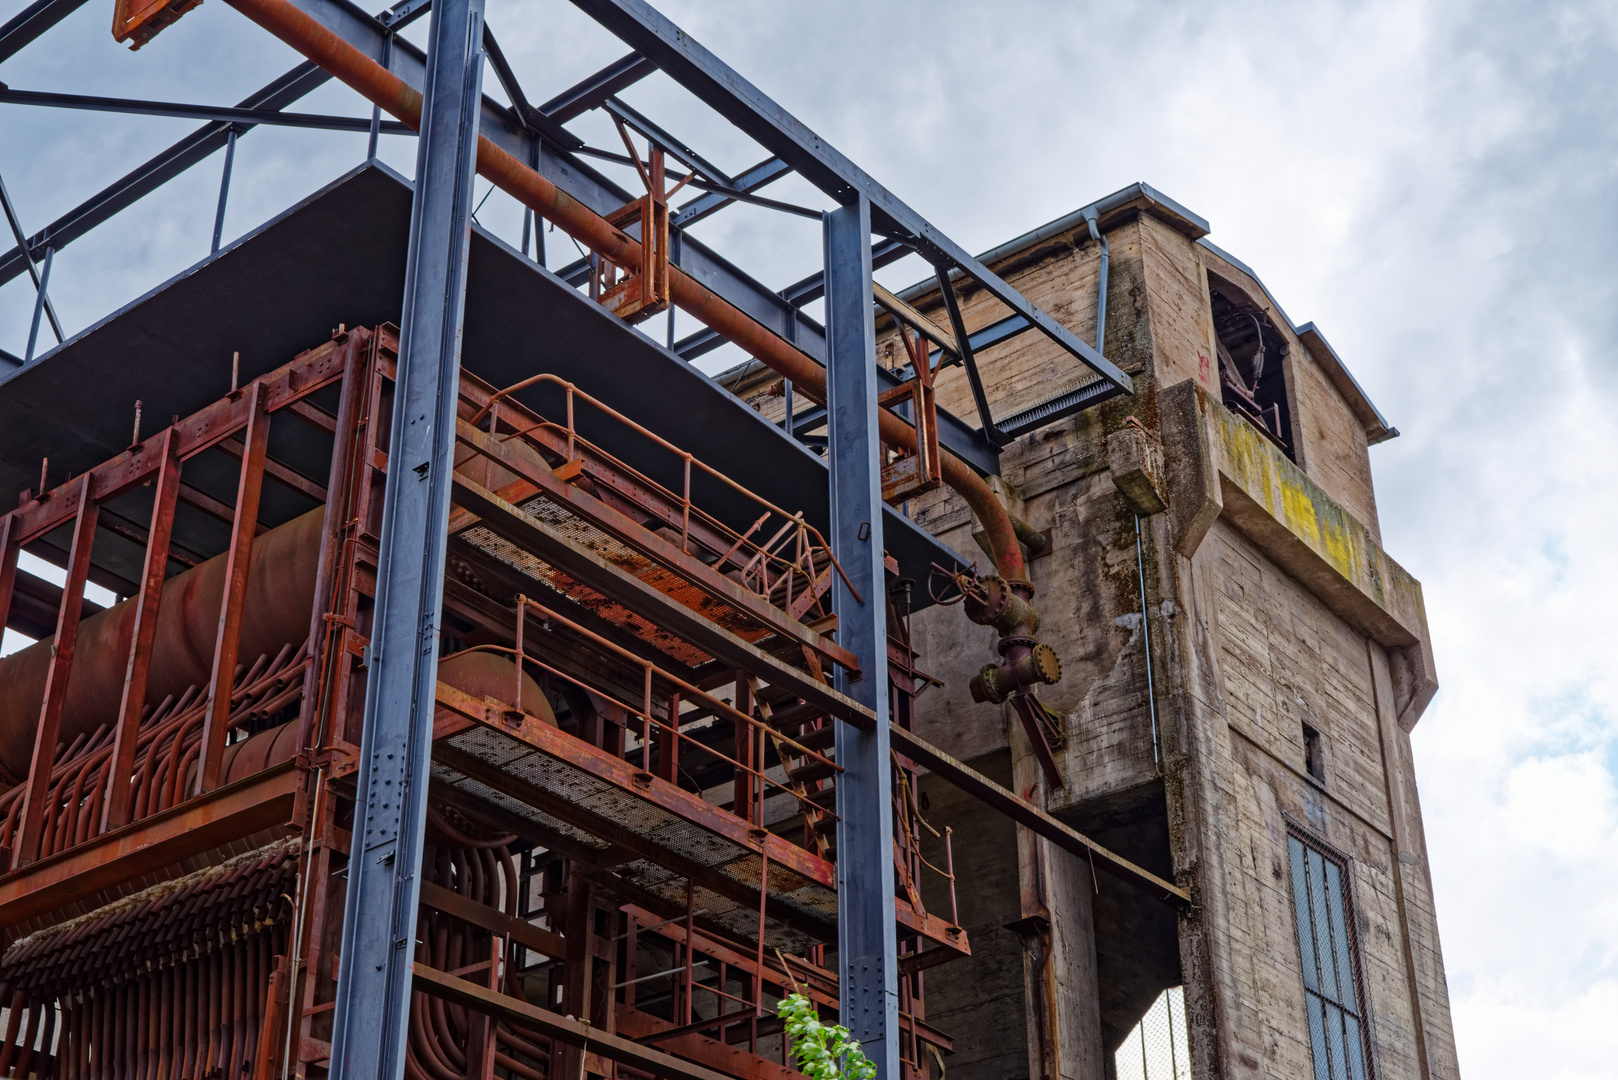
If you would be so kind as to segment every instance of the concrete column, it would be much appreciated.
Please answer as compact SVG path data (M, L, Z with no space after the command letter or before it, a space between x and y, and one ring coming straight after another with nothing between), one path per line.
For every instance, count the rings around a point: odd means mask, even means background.
M1092 868L1084 861L1018 826L1018 865L1022 918L1012 926L1023 942L1030 1076L1036 1080L1104 1080L1107 1075L1101 1032L1099 991L1092 905L1095 885ZM1015 790L1040 805L1046 804L1043 773L1018 722L1008 723Z

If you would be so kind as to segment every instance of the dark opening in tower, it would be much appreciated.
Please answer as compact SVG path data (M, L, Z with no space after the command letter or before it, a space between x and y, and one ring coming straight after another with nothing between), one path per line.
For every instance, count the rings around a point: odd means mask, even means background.
M1236 287L1210 275L1210 291L1219 362L1221 393L1224 406L1246 419L1296 461L1284 363L1288 342L1263 309Z

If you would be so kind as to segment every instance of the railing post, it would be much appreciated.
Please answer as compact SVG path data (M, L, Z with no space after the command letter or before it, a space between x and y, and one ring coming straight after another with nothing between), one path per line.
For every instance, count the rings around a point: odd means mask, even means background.
M398 1080L404 1076L440 634L474 173L481 99L483 0L435 0L432 9L406 271L406 282L383 507L356 801L338 970L330 1066L332 1080Z
M267 445L269 417L266 407L266 389L263 383L253 383L248 392L251 396L249 421L245 432L235 511L220 608L209 695L199 759L199 792L207 792L219 787L235 672L238 660L243 611L257 523Z
M162 455L155 486L152 514L121 703L113 745L109 787L101 822L101 832L109 831L130 822L130 790L140 723L146 694L146 688L179 485L181 465L176 450L176 428L168 428L156 449Z
M78 503L66 580L64 584L39 724L31 759L27 790L13 861L14 870L38 859L47 822L49 789L63 711L83 605L83 595L99 513L91 485L92 473L82 475L78 488Z
M876 1067L878 1080L900 1080L896 928L894 906L892 771L890 762L885 579L870 231L870 203L861 195L855 202L825 215L826 302L828 351L828 416L832 550L859 596L836 574L832 586L839 641L857 657L862 677L854 682L839 668L836 687L873 710L877 721L869 731L836 721L836 761L845 770L836 784L839 953L842 1019Z

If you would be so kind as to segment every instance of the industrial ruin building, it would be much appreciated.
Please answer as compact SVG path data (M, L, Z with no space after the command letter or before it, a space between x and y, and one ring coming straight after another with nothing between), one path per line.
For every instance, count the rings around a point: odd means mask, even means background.
M881 1080L1089 1080L1179 1077L1431 1080L1458 1075L1408 734L1438 687L1419 583L1382 551L1367 447L1395 435L1314 325L1294 326L1252 271L1208 242L1206 221L1140 184L974 258L640 0L573 0L632 51L585 81L532 105L473 0L432 0L425 53L397 32L429 5L405 0L375 17L336 0L226 0L310 60L231 108L6 91L12 102L194 116L197 132L31 235L5 200L18 247L0 256L3 280L30 275L37 295L25 353L1 365L0 546L0 616L29 643L0 658L0 1077L159 1080L795 1080L799 1058L776 1009L793 992L861 1038ZM54 253L219 150L227 154L212 254L72 334L47 302ZM365 159L244 236L221 236L234 142L269 122L370 130ZM807 220L826 256L819 272L785 288L764 285L701 241L698 222L742 201ZM763 147L764 161L730 175L619 96L654 73L677 82ZM118 2L114 36L144 48L195 2ZM0 61L41 36L84 0L38 0L0 30ZM287 110L331 77L375 103L370 123ZM471 218L474 172L526 206L519 240ZM377 140L420 129L414 181L377 160ZM753 359L713 377L693 362L727 342ZM871 274L904 258L927 276L896 294ZM788 174L806 180L823 209L760 192ZM604 116L623 146L593 146L566 124Z
M1077 327L1096 327L1098 294L1106 290L1105 352L1136 380L1136 392L1015 439L1001 451L1001 493L1038 536L1029 566L1045 638L1063 660L1061 682L1041 690L1058 787L1010 709L997 727L961 687L994 655L994 636L939 607L911 619L912 644L945 686L916 704L917 733L1021 794L1038 793L1050 811L1102 845L1190 889L1195 904L1177 916L924 776L932 824L953 826L955 860L973 884L956 886L975 949L964 984L930 983L929 1018L955 1036L956 1077L1099 1076L1146 1008L1167 988L1183 985L1193 1076L1458 1076L1409 736L1437 686L1420 585L1381 549L1368 446L1396 436L1313 323L1295 327L1251 269L1208 241L1206 221L1139 184L984 253L983 260L1040 305ZM996 425L1013 432L1095 391L1095 378L1046 345L1021 336L986 353L981 388ZM941 490L912 500L907 512L966 560L987 561L976 522L960 500ZM1006 339L989 298L964 290L966 328L986 346ZM939 408L971 416L975 407L968 373L955 366L938 373ZM768 416L783 416L779 383L763 372L741 388ZM935 282L899 294L918 315L945 322ZM889 317L878 361L902 373L911 357ZM1327 1046L1349 1071L1319 1057L1327 1016L1348 1016L1345 1041ZM1327 923L1298 890L1319 887ZM798 405L801 428L818 412Z

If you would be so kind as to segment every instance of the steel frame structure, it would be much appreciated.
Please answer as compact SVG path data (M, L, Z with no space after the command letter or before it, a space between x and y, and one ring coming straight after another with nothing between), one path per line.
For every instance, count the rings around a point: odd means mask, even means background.
M882 539L883 467L900 380L875 365L873 299L965 367L978 409L978 429L939 413L935 439L981 474L997 469L997 448L1039 421L1132 390L1129 378L641 0L573 0L633 52L536 108L481 20L480 0L437 0L425 55L396 33L429 5L409 0L373 18L344 0L292 0L287 8L426 96L418 120L367 122L370 137L420 127L402 342L388 328L348 331L192 418L0 519L0 613L10 606L19 547L70 523L68 569L28 776L10 791L0 920L18 926L156 869L275 834L252 863L195 870L187 889L259 896L247 935L188 956L147 958L154 979L112 992L66 982L49 929L10 983L11 1021L0 1054L45 1057L57 1076L94 1073L128 1046L167 1078L193 1069L355 1076L759 1075L788 1062L766 1002L799 985L856 1030L886 1080L927 1075L924 1047L947 1051L949 1039L925 1026L923 970L970 950L961 927L926 910L913 794L918 767L942 774L1040 834L1176 904L1186 893L1115 856L912 735L915 658L891 609ZM622 226L652 279L654 214L664 214L668 265L822 368L832 482L829 544L786 525L768 542L728 527L693 505L689 453L683 494L658 489L589 445L574 429L575 389L564 386L566 421L536 415L458 370L472 175L482 137L591 212L617 223L633 199L582 159L633 164L650 192ZM260 123L354 130L357 121L283 111L331 76L306 63L229 109L0 90L0 102L204 118L208 124L31 237L6 205L17 247L0 258L0 282L27 270L61 340L47 294L51 254L219 147L228 150L213 238L218 251L235 141ZM241 464L236 504L214 510L231 525L212 674L200 693L141 715L183 462L232 441ZM333 437L329 482L299 488L326 507L309 637L237 668L263 480L291 481L265 451L272 415L285 411ZM117 724L57 747L99 510L144 483L156 485ZM792 171L841 207L823 215L825 270L777 293L683 231L735 201L805 213L757 192ZM1001 427L990 413L975 352L1033 328L1096 373L1094 382ZM655 69L675 79L769 153L760 164L733 177L615 95ZM472 693L441 680L439 612L480 648L514 657L512 696ZM933 266L950 324L946 333L871 283L872 269L912 252ZM197 1051L181 1035L196 963L235 985L236 1027L222 1024ZM39 0L0 30L0 60L16 52L83 1ZM588 147L562 125L595 108L614 118L629 156ZM635 552L651 578L574 542L537 504ZM963 280L990 293L1012 314L969 335L955 297ZM702 195L661 211L665 156ZM290 919L263 909L290 864L299 890ZM291 747L234 753L270 732L295 709ZM598 252L560 274L580 284L620 257ZM669 344L692 359L721 340L711 329ZM171 998L176 1026L126 1035ZM638 985L669 981L655 1012L637 1007ZM480 95L484 58L513 105ZM615 794L598 807L568 799L582 783ZM636 965L666 955L675 967L642 977ZM660 840L659 821L707 839ZM770 575L783 535L799 553ZM539 672L542 700L524 701L528 670ZM558 728L550 700L567 701L571 731ZM699 780L679 765L682 753L708 762ZM817 611L836 627L835 643L806 619ZM310 396L333 387L338 404L327 413ZM824 296L826 327L801 309ZM727 612L691 607L692 589ZM627 131L648 143L644 166ZM822 966L835 939L838 972Z

